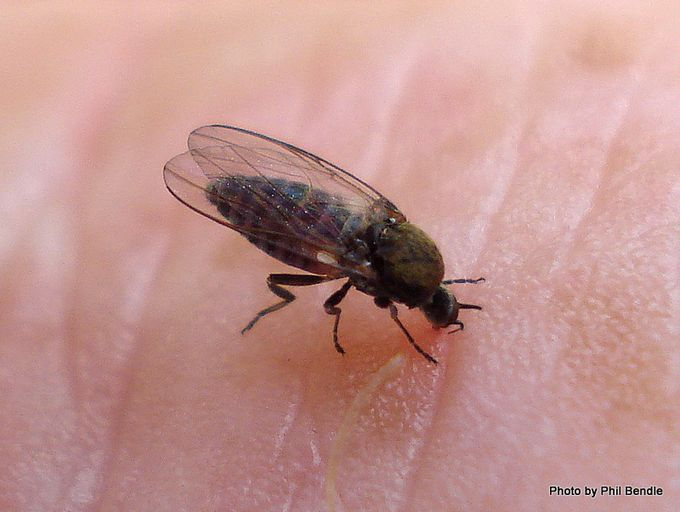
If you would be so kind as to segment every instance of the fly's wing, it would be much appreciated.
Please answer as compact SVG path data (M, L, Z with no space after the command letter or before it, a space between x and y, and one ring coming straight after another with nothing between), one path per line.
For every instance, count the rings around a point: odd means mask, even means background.
M257 246L274 256L292 251L309 261L321 261L338 269L350 270L362 265L349 250L345 226L359 226L393 217L398 221L406 220L393 204L369 185L327 161L296 147L269 137L234 127L213 125L200 128L191 133L188 143L190 151L174 158L167 163L164 170L165 182L172 194L192 209L241 233Z

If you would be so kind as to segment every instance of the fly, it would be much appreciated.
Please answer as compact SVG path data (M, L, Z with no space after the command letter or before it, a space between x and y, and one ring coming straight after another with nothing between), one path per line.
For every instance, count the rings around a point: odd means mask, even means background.
M408 221L395 205L367 183L325 160L294 146L261 134L230 126L212 125L198 128L188 138L189 151L173 158L164 167L164 178L169 191L188 207L238 232L254 245L271 256L308 274L269 274L266 285L281 301L258 312L241 332L245 334L263 317L290 304L297 297L286 287L307 286L345 278L344 284L324 302L324 311L334 317L333 342L339 354L345 352L338 339L338 328L341 312L340 303L352 287L373 297L376 306L389 310L391 317L417 352L435 365L438 361L418 345L398 317L397 303L420 309L435 328L457 326L451 333L465 328L458 316L460 309L482 309L478 305L459 303L445 285L482 282L485 278L444 280L444 263L438 248L426 233Z

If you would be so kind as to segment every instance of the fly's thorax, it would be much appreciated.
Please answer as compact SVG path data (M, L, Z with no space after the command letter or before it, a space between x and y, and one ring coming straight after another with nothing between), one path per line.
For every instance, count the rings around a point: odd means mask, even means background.
M389 297L410 307L420 306L428 302L439 287L444 275L444 265L442 256L435 244L424 231L409 222L401 223L384 223L379 230L374 230L372 249L372 264L377 274L380 286Z

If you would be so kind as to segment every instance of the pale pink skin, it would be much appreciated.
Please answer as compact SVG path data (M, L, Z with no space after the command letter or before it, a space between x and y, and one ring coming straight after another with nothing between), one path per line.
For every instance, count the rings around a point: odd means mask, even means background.
M325 510L328 464L340 425L355 397L381 366L401 351L406 364L373 393L349 430L337 470L341 510L674 510L680 500L680 263L680 53L675 11L618 3L592 2L488 8L356 3L310 7L155 4L148 6L6 7L0 19L1 100L0 249L3 288L0 303L0 510L311 510ZM190 129L213 122L232 123L287 140L347 168L382 191L438 243L447 263L447 278L486 276L486 284L454 286L459 300L483 305L484 311L463 311L464 333L435 332L419 312L402 310L402 318L420 344L442 361L436 368L414 352L385 312L355 290L344 300L340 333L347 355L336 354L330 338L332 322L320 305L341 283L298 290L298 302L262 321L244 338L238 333L257 310L274 302L263 282L269 272L291 272L229 230L190 211L169 195L160 176L165 161L183 150ZM663 497L554 497L548 486L662 486Z

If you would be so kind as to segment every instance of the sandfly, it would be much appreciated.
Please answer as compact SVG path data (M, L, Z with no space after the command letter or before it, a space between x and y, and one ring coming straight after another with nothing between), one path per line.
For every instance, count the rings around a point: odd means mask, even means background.
M373 297L376 305L389 310L391 317L415 349L430 362L437 363L435 358L418 345L398 317L397 303L421 310L435 328L456 326L452 333L465 327L458 317L460 309L482 309L477 305L460 303L445 286L457 283L480 283L484 278L444 280L444 263L437 246L425 232L409 222L393 203L368 184L324 159L282 141L244 129L220 125L210 125L193 130L188 139L189 151L171 159L164 167L165 183L172 194L190 208L238 232L257 247L278 260L309 273L305 274L269 274L267 286L281 301L260 311L242 330L242 334L249 330L264 316L282 308L295 300L295 295L285 287L306 286L341 279L346 281L323 305L326 313L335 317L332 334L336 351L345 353L337 337L341 311L338 305L352 287Z

